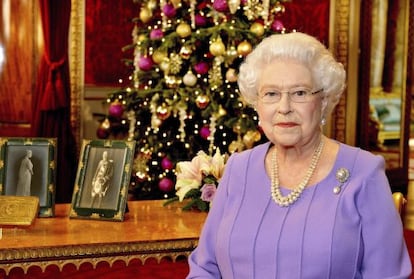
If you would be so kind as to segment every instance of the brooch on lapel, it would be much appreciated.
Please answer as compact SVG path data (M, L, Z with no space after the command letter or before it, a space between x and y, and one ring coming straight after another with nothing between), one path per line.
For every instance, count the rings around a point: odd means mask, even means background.
M335 194L339 194L341 191L343 185L348 179L350 175L350 173L348 169L344 168L339 168L336 173L336 178L340 184L333 188L333 193Z

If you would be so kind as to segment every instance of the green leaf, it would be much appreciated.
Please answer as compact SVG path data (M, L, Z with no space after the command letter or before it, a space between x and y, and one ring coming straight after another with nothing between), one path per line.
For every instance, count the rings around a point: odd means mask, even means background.
M163 206L166 206L174 202L180 201L178 200L180 199L176 196L167 200L163 203Z

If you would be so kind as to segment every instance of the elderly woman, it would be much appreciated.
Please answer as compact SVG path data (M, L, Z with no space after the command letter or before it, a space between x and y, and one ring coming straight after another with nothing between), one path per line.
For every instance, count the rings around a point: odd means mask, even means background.
M382 158L360 149L327 138L322 132L326 117L330 114L339 100L345 86L345 72L343 67L319 41L308 35L299 32L272 36L263 40L247 58L241 66L238 80L240 91L245 100L257 110L261 126L269 142L231 156L228 162L199 241L199 245L189 257L190 273L187 278L232 278L236 279L299 278L408 278L411 273L411 265L403 235L401 219L394 205Z

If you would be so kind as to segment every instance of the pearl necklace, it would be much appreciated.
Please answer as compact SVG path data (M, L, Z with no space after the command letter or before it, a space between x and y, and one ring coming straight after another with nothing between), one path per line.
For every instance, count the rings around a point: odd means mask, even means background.
M294 203L301 195L306 186L310 180L310 179L314 173L322 152L324 144L324 142L322 139L319 144L312 157L311 163L307 171L306 175L299 185L295 188L286 196L282 196L279 184L279 179L277 159L277 149L275 148L272 158L271 181L271 194L273 199L279 206L286 207Z

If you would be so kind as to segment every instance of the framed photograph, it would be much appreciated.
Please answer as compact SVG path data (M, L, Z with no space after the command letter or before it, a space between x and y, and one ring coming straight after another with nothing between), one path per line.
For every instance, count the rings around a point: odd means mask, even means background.
M10 196L37 196L39 199L39 217L54 217L55 195L56 167L57 147L57 138L15 138L0 138L0 194Z
M107 140L83 140L77 173L74 188L69 218L93 219L113 221L123 221L126 208L127 199L135 148L135 141Z

